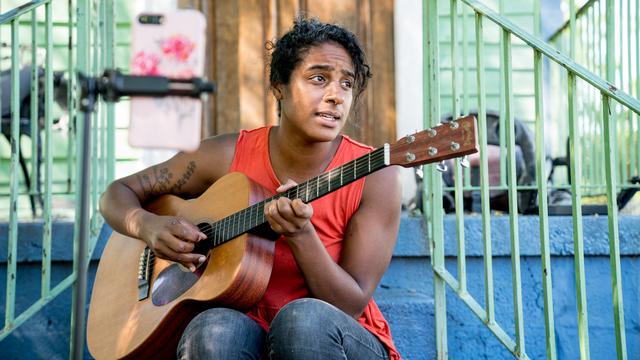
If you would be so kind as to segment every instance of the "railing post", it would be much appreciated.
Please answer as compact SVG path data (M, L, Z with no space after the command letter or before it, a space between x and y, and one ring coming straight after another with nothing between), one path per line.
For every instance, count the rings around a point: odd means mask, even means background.
M90 124L86 122L90 117L83 117L76 125L77 134L76 169L76 177L79 186L76 186L76 218L74 236L74 254L73 271L75 275L73 290L71 336L70 359L82 359L84 350L85 330L85 311L87 267L86 269L87 247L83 240L88 240L89 228L88 214L89 200L87 191L89 178L91 173L89 166L90 162L86 161L91 156L90 151L91 132ZM90 0L78 0L77 7L77 71L89 76L90 66L89 62L90 54ZM76 72L69 75L76 76Z
M575 97L576 89L576 76L570 72L568 74L568 100L569 104L568 111L569 122L570 162L570 171L572 202L573 230L574 246L574 262L576 289L576 294L578 321L578 329L581 359L589 359L590 355L589 348L588 322L584 257L583 228L582 205L582 161L579 143L580 139L577 117L575 113L576 101Z
M484 320L486 324L491 325L495 323L494 295L493 278L492 247L491 242L491 215L490 208L489 181L487 139L486 104L485 78L484 67L484 44L483 15L477 12L475 13L476 36L476 53L478 116L478 139L480 148L479 152L480 158L480 181L482 224L483 251L485 286L485 307L486 317Z
M544 302L545 330L547 359L551 360L555 360L557 356L555 337L553 302L549 232L549 224L547 200L548 193L547 188L547 179L541 176L537 176L540 226L540 242L542 269L542 279ZM544 129L542 81L542 55L538 50L534 50L535 102L536 126L535 137L536 135L536 174L546 174L545 136Z
M436 270L444 269L444 248L442 190L442 175L435 170L435 166L429 165L425 174L431 179L428 191L431 210L431 218L427 219L431 224L432 229L430 242L431 246L431 259L434 270L434 290L436 343L437 359L448 359L446 312L446 283L438 274ZM423 3L423 26L429 27L422 32L427 34L426 41L427 46L425 53L424 62L428 67L425 74L429 92L425 93L429 101L424 102L426 107L424 113L424 124L426 128L440 123L440 113L439 104L440 100L439 85L439 49L438 26L438 2L426 0Z
M612 296L617 358L621 360L627 359L624 314L621 271L619 242L618 218L616 182L616 173L614 167L616 160L616 127L615 118L612 118L609 113L610 108L609 97L602 93L602 115L604 131L603 135L605 144L605 169L608 176L606 177L607 193L607 214L609 235Z
M17 207L19 190L18 165L18 158L20 150L19 131L19 112L20 102L19 98L20 90L19 73L20 69L19 62L19 38L18 17L11 21L11 70L10 74L11 82L11 118L10 137L11 141L10 176L10 212L8 240L6 293L5 326L5 330L11 329L14 325L15 315L15 307L17 260L18 220Z

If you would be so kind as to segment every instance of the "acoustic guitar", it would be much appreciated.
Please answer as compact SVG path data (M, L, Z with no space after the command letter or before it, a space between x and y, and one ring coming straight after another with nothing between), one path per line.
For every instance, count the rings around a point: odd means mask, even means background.
M159 197L145 208L157 214L179 216L195 223L208 238L198 243L194 252L206 255L207 260L192 272L173 262L157 258L144 242L114 232L108 241L100 260L91 297L87 329L87 339L90 352L96 359L143 358L174 358L178 341L188 322L200 312L213 306L225 306L245 311L259 301L267 287L273 262L276 234L271 231L263 213L265 204L277 197L297 198L310 202L380 169L393 165L408 167L440 161L477 152L476 122L474 117L469 116L405 137L393 144L388 144L341 166L298 185L281 194L273 196L241 173L231 173L221 178L196 199L186 200L170 195Z

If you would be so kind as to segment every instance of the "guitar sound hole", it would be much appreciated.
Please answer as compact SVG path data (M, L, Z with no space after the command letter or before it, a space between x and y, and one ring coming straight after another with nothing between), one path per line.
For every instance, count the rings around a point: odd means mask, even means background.
M193 253L202 254L208 257L208 253L211 248L210 244L211 246L212 238L208 238L198 242L195 246ZM210 235L212 225L206 222L204 222L197 224L198 229L209 237Z

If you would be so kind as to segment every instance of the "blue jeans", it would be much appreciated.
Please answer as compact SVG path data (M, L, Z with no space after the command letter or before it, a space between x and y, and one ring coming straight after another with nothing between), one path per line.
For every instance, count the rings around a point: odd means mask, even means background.
M177 349L178 359L318 359L326 360L333 359L388 359L388 351L376 337L365 329L355 320L337 308L321 300L304 298L292 302L283 307L272 321L269 332L265 332L258 324L244 314L235 310L224 308L213 308L201 313L190 322L183 334Z

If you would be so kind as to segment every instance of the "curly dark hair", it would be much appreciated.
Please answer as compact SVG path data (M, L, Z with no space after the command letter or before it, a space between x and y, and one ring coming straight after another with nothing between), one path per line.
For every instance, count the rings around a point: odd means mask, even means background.
M291 74L297 65L301 62L304 55L308 52L310 48L327 42L334 42L342 46L350 56L353 63L355 73L354 90L354 103L366 87L368 81L372 76L364 51L355 34L339 25L323 23L314 18L309 19L304 16L298 16L294 22L292 29L286 33L274 44L270 42L267 46L272 50L270 66L270 85L274 87L280 84L289 84Z

